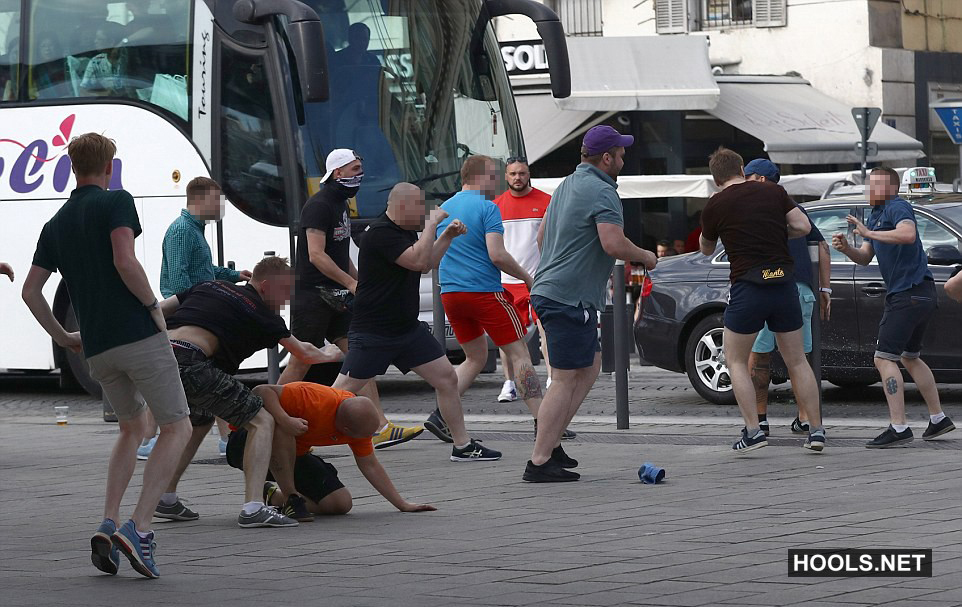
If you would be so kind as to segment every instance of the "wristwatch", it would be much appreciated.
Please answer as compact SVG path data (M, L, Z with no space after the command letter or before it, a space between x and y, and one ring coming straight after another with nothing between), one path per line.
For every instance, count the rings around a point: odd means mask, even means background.
M832 289L827 287L821 287L820 286L819 291L822 292L830 294L832 293Z

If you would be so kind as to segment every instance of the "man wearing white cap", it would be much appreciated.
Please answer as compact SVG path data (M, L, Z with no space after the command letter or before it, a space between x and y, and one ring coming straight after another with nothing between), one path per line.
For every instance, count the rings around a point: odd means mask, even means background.
M296 250L295 279L291 326L292 334L302 341L323 347L325 339L346 353L348 348L348 332L351 321L351 309L357 285L357 270L350 256L351 223L347 201L357 195L363 176L363 160L353 149L334 149L326 158L326 172L322 178L320 190L307 201L302 209ZM390 424L381 411L376 385L372 379L358 394L369 398L377 405L381 419L381 428L374 438L375 448L384 448L412 439L423 431L423 427L406 428ZM308 365L292 358L279 381L280 385L302 380L309 369Z

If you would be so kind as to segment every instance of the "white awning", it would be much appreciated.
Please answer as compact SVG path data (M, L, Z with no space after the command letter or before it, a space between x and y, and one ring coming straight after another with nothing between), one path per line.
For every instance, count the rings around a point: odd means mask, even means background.
M854 148L861 138L849 106L816 90L805 79L788 77L748 76L718 76L717 80L721 90L719 102L709 113L764 142L765 149L774 163L810 164L861 163L861 156ZM869 157L870 162L914 159L924 156L922 143L879 121L869 140L878 144L878 155Z
M589 111L563 110L557 106L549 91L531 94L523 94L516 92L515 101L522 127L526 154L529 163L535 162L573 138L579 136L588 129L610 116L612 114Z
M707 46L707 38L702 36L635 36L631 37L567 37L570 62L572 87L570 98L556 100L559 106L567 110L604 111L706 110L714 107L720 96L719 88L712 77Z
M710 175L645 175L641 176L619 176L618 181L618 194L623 199L668 198L677 197L707 198L718 191ZM791 196L821 196L834 182L843 181L861 183L860 171L846 171L842 172L814 173L782 176L779 182ZM531 180L533 186L549 194L553 193L564 178L536 178Z

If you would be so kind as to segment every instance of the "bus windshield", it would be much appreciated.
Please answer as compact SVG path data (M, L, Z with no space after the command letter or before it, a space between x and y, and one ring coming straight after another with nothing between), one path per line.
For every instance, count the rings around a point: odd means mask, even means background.
M466 155L484 154L500 160L523 153L519 122L492 28L476 32L482 0L307 0L324 24L330 73L331 96L328 102L306 104L302 141L309 193L317 192L327 154L334 148L351 148L364 158L365 178L353 209L360 218L371 218L383 212L390 189L399 181L409 181L423 188L429 201L441 202L460 188L459 169Z

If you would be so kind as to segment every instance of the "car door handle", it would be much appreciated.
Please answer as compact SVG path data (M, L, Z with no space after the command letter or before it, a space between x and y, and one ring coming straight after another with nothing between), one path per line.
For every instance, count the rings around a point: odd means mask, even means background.
M878 296L884 294L887 290L885 287L877 284L870 284L863 287L862 290L863 293L869 296Z

